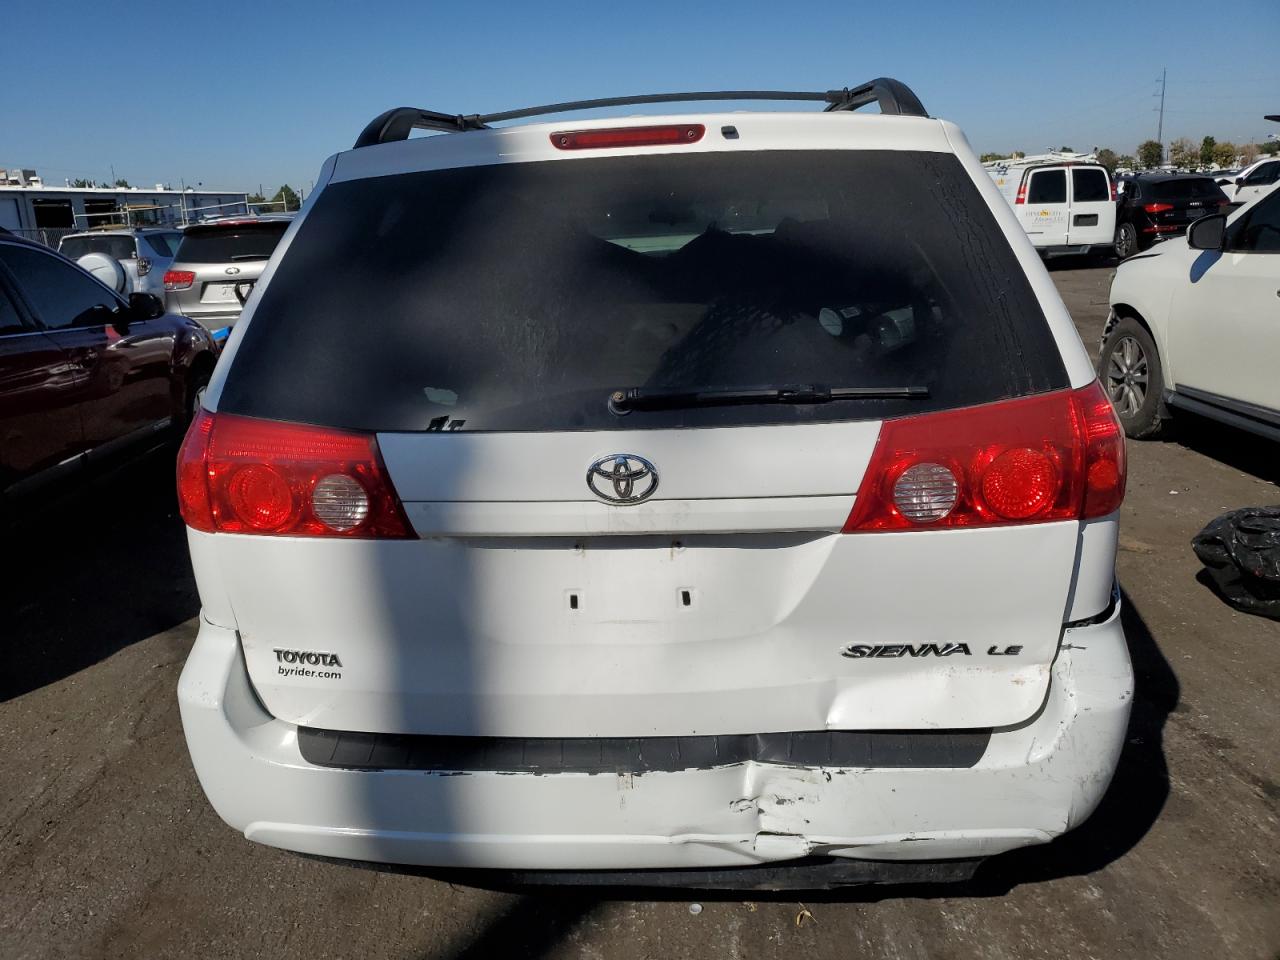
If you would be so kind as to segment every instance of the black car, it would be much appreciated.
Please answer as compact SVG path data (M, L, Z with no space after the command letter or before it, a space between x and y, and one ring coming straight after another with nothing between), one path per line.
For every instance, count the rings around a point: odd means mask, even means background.
M1227 196L1211 177L1181 174L1142 174L1126 179L1118 200L1115 252L1121 260L1150 247L1155 242L1184 232L1190 223L1229 204Z

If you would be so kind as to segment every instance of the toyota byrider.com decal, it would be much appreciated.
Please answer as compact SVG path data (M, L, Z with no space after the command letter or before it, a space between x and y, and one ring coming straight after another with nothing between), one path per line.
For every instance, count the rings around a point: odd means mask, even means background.
M341 668L342 664L338 656L334 653L273 648L278 662L278 673L282 676L302 677L328 679L342 679Z

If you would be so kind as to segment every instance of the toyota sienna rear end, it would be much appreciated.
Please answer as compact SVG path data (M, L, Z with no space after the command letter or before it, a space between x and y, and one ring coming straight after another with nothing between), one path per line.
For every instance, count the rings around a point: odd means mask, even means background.
M204 612L179 688L184 728L198 777L218 814L252 840L311 854L405 864L546 871L734 869L781 863L831 867L846 881L962 878L980 858L1054 838L1087 818L1109 783L1122 743L1133 685L1113 575L1125 467L1122 435L1067 313L1017 222L956 128L882 95L894 115L855 115L837 92L830 112L700 114L486 127L482 118L458 118L462 131L411 140L401 117L327 162L313 196L280 245L229 345L179 459L179 492Z

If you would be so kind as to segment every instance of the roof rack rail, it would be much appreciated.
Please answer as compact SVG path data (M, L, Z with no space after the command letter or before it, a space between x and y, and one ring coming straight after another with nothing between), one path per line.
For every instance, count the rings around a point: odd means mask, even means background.
M414 128L450 132L486 129L492 123L538 116L625 105L725 100L816 101L827 103L826 111L851 111L876 102L884 115L928 116L920 100L908 86L892 78L878 78L853 88L823 91L702 91L629 96L557 103L483 115L451 114L411 107L393 108L373 119L356 139L354 149L407 139Z

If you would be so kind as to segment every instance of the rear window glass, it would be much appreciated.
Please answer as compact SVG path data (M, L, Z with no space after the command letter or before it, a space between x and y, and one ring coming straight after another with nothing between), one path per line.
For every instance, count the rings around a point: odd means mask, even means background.
M119 260L130 259L136 256L135 242L132 236L103 234L98 236L75 236L63 238L59 246L59 251L70 259L75 260L89 253L100 253Z
M211 228L192 228L183 236L174 258L184 263L225 263L268 259L289 225L285 220L267 223L249 224Z
M1065 203L1067 198L1066 193L1066 170L1059 170L1032 172L1028 200L1029 204Z
M405 174L330 185L320 194L261 299L225 382L218 409L241 414L361 429L413 431L448 425L467 430L621 429L870 419L980 403L1067 386L1064 368L1037 300L985 202L954 156L900 151L770 151L565 160ZM845 400L823 404L748 404L612 414L606 401L615 390L697 391L786 385L928 387L927 399Z
M1111 194L1109 181L1105 171L1095 168L1072 169L1072 180L1073 202L1088 202L1111 201Z
M175 233L167 234L145 234L144 239L156 254L162 257L172 257L181 239L181 234Z
M1158 200L1225 199L1225 195L1215 181L1209 178L1184 179L1153 182L1147 185L1146 196Z

